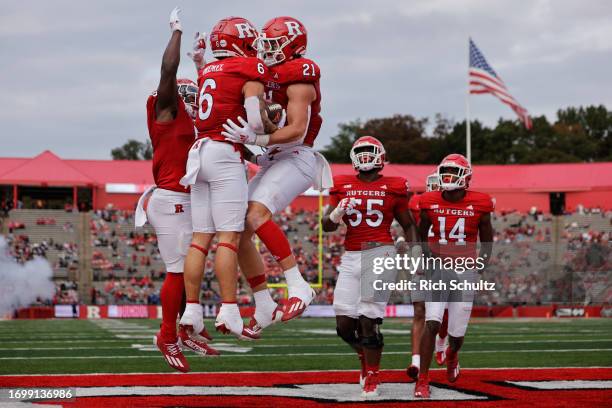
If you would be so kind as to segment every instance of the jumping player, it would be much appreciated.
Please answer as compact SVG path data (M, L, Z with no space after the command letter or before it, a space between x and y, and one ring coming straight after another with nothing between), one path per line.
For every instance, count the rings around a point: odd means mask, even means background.
M184 290L183 267L187 247L191 239L191 211L189 190L180 185L179 181L184 173L188 152L195 138L193 118L195 114L196 107L197 85L189 79L175 79L180 60L180 49L182 29L178 14L180 10L176 8L172 12L170 17L171 37L162 58L161 75L158 89L147 99L147 124L153 148L153 173L155 184L154 188L147 191L139 201L135 225L140 228L147 221L152 225L156 233L160 253L166 267L166 276L161 289L162 319L160 330L155 337L155 343L164 356L166 361L172 368L185 372L189 371L189 365L181 350L181 345L203 355L215 355L219 353L202 342L190 339L183 330L177 339L176 321L183 304Z
M250 127L229 122L223 135L237 142L265 147L267 152L256 159L261 169L249 184L249 206L247 214L247 227L241 239L239 260L241 269L247 278L255 294L256 311L250 326L253 330L261 330L275 321L275 305L268 292L263 262L252 240L253 233L263 242L283 269L288 288L288 301L283 311L282 320L287 321L301 315L314 297L314 292L302 276L299 270L289 242L282 230L272 219L272 215L282 210L290 204L294 198L312 186L319 189L331 187L331 172L325 159L312 148L322 123L320 112L321 95L319 86L320 72L318 65L313 61L304 57L307 46L307 30L301 22L291 17L277 17L265 23L257 44L258 52L270 70L266 84L266 98L280 104L286 111L287 124L273 133L260 134Z
M222 303L215 324L217 330L226 334L231 333L242 339L256 339L258 335L244 326L236 301L237 275L237 252L239 237L244 228L247 205L247 182L243 158L244 146L226 139L222 134L222 125L228 120L237 121L239 116L247 118L249 126L261 133L275 131L276 127L261 113L267 69L264 63L256 57L256 51L253 45L258 36L258 32L250 21L240 17L229 17L217 22L210 34L210 47L217 60L206 64L199 72L199 107L196 118L197 138L189 153L186 173L180 183L191 186L193 237L185 263L185 286L187 298L187 306L180 322L195 338L203 330L202 311L199 300L201 282L205 261L211 241L216 234L218 241L215 262L215 271L220 288Z
M468 190L472 174L471 166L465 157L459 154L451 154L443 159L438 168L439 183L441 191L429 192L422 195L419 202L421 217L419 228L421 239L425 243L424 253L437 258L448 259L471 258L475 261L471 264L486 266L492 250L493 232L491 213L494 209L494 203L488 194ZM435 341L446 308L448 308L448 328L449 346L446 351L447 377L449 382L455 382L459 375L459 360L458 353L462 345L471 312L474 294L473 290L460 292L441 293L441 298L426 301L426 323L420 346L421 357L420 371L415 389L415 397L426 398L430 396L428 371L430 366ZM454 279L473 280L477 269L462 271L438 269L432 272L440 277L451 275ZM476 259L477 240L480 239L481 249ZM427 234L432 226L432 234Z
M350 156L357 175L334 177L334 186L330 191L330 205L323 219L323 230L327 232L336 231L340 222L344 222L347 227L344 245L346 250L342 257L335 289L333 306L336 314L337 334L356 351L361 364L360 383L362 387L362 397L369 398L378 395L378 373L383 347L383 336L378 328L382 323L388 298L370 298L362 289L370 273L363 274L362 268L368 270L366 259L379 256L394 256L396 252L390 230L394 218L398 221L404 232L404 236L412 241L414 230L412 219L408 206L407 184L406 179L399 177L390 177L379 174L384 167L385 155L384 147L378 139L370 136L365 136L358 139L352 147Z

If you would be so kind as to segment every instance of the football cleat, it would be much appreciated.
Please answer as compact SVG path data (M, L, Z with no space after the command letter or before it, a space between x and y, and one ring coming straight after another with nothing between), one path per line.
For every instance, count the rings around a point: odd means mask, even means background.
M435 356L436 362L439 366L443 366L446 362L446 351L445 351L448 346L448 336L442 339L437 335L436 336L435 350L436 350Z
M183 327L179 327L179 338L178 343L184 348L189 349L202 356L217 356L220 354L219 351L209 346L203 341L199 340L193 336L190 336L186 329Z
M456 382L459 376L460 372L459 360L458 353L452 353L449 346L446 351L447 378L449 382L453 383Z
M316 294L314 290L308 285L309 292L307 294L303 294L302 297L294 296L290 297L287 302L284 309L282 319L283 322L286 322L295 318L299 317L305 310L312 301Z
M202 306L198 303L187 303L185 310L179 322L179 330L185 330L189 336L198 341L207 342L213 339L208 333L204 325L203 318L203 313Z
M379 377L377 372L369 371L366 376L361 396L365 399L372 399L378 397L379 393L378 390L378 386L380 382Z
M260 338L260 333L247 326L246 328L237 308L234 309L224 308L225 304L222 305L216 319L215 324L215 329L223 334L232 334L241 340L256 340Z
M251 331L260 335L263 330L271 325L281 321L283 314L283 306L277 305L275 310L272 313L270 318L266 319L260 319L262 324L253 316L250 321L247 327Z
M430 397L429 377L419 377L417 380L414 391L414 397L417 398L429 399Z
M415 365L411 364L407 369L406 372L409 378L410 378L409 382L413 382L417 380L419 372L419 367L418 367Z
M170 367L179 371L184 372L189 372L190 368L188 363L180 348L179 342L173 342L167 343L163 341L159 333L154 336L154 343L163 355L166 361Z

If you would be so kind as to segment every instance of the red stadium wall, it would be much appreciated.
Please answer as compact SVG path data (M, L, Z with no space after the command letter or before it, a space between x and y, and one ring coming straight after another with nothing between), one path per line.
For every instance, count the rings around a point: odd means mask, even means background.
M488 192L496 201L496 212L507 211L511 211L513 210L523 212L527 212L534 206L539 210L547 213L550 211L549 198L549 193L532 193L510 192Z
M577 207L580 204L586 208L594 208L598 207L607 210L612 208L612 191L582 191L580 192L572 192L566 193L566 210L574 212Z
M101 189L97 189L96 194L96 198L94 206L95 209L103 209L109 204L113 204L114 208L122 210L135 210L140 194L124 194L108 193Z

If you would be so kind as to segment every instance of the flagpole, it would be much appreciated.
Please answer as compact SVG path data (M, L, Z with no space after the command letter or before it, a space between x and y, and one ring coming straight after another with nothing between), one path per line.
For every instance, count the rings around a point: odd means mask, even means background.
M471 133L470 112L470 95L469 74L469 70L470 46L468 40L468 83L466 97L466 155L467 159L471 164Z

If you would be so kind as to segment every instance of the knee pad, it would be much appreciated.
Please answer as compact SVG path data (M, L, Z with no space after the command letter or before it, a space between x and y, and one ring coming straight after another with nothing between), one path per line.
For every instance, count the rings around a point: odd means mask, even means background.
M359 320L360 322L360 331L359 340L362 347L370 349L379 349L383 348L384 344L384 338L380 330L380 325L382 325L383 320L380 318L372 319L362 315Z
M359 345L359 340L357 336L357 334L355 330L343 330L339 327L336 328L337 334L341 339L347 343L352 346L357 345Z

